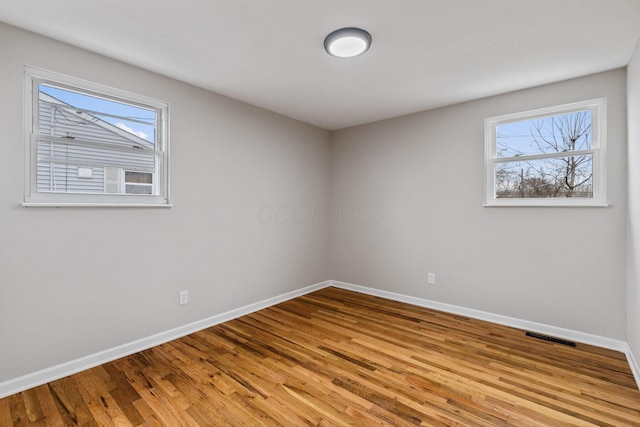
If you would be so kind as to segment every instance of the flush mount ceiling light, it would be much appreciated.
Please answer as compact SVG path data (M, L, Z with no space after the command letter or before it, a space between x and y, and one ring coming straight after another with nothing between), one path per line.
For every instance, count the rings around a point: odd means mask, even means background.
M360 55L368 50L372 40L371 36L367 31L357 28L350 27L336 30L328 35L325 39L324 43L325 49L330 55L342 58L348 58Z

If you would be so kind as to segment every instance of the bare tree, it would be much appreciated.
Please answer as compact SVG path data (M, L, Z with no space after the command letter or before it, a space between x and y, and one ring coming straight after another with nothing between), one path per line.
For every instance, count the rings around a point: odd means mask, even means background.
M542 167L531 166L530 162L515 163L512 168L499 168L496 172L496 195L500 198L551 198L558 197L560 191L563 184L555 173L549 173ZM557 172L553 170L550 172Z
M591 112L583 111L574 113L555 116L542 120L533 121L531 135L539 150L544 153L554 152L561 153L568 153L591 148ZM591 155L569 155L565 157L558 157L557 160L563 163L563 168L556 168L555 175L556 187L555 194L562 192L565 197L573 197L577 189L590 181L593 173L591 165L592 159ZM546 171L537 171L544 177Z

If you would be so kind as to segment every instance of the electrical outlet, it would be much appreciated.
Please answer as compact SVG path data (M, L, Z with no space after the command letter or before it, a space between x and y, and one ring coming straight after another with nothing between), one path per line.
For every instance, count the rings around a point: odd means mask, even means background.
M436 280L435 273L428 272L428 284L434 285L436 284Z
M189 296L188 294L188 290L184 290L179 292L179 305L184 305L188 303Z

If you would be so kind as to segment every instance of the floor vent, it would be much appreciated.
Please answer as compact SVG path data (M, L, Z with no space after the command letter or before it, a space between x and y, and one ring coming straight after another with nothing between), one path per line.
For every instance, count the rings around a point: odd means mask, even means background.
M526 336L532 337L538 339L544 340L560 344L573 347L576 347L576 344L573 342L561 339L548 336L532 332L526 332Z

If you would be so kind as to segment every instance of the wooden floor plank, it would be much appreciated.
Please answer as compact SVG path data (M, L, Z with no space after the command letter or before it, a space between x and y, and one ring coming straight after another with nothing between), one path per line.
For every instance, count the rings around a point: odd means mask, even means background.
M0 426L305 426L387 425L404 426L640 426L640 393L623 353L581 344L570 347L525 336L524 331L340 289L326 288L150 349L0 400Z
M61 415L58 410L55 400L50 390L50 388L45 385L45 386L36 387L36 391L40 405L43 417L42 421L47 425L62 425L64 422Z
M60 380L47 384L56 403L56 407L65 425L80 425L90 427L94 427L98 425L90 412L88 407L76 385L73 377L67 377Z

